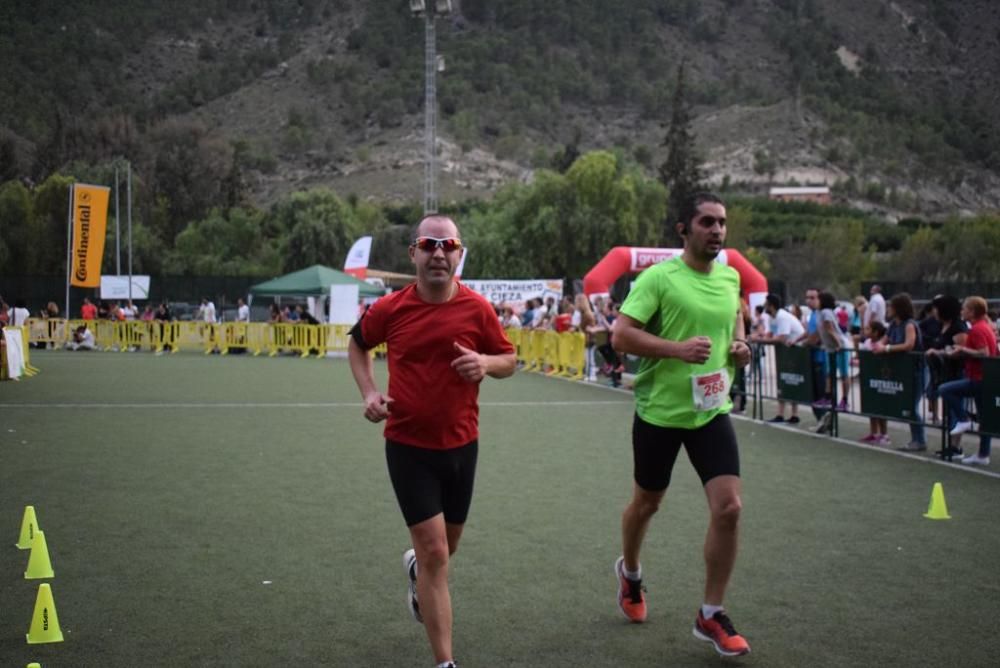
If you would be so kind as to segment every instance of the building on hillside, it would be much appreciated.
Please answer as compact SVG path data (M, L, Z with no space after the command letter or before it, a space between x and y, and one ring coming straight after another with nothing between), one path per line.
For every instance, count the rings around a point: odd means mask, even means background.
M789 202L812 202L825 205L829 205L832 201L829 187L823 186L810 186L806 187L771 187L769 193L769 199L773 200Z

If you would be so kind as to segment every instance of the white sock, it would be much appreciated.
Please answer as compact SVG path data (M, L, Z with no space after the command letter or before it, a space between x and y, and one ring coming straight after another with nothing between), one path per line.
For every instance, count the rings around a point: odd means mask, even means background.
M712 618L717 612L725 610L723 606L703 604L701 609L703 618L707 620Z
M623 562L622 566L622 570L623 574L627 579L632 580L641 580L642 576L642 570L641 563L636 571L629 571Z

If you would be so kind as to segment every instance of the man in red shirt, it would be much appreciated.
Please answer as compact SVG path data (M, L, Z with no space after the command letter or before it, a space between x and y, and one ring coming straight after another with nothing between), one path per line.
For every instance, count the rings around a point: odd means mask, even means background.
M951 429L950 434L956 437L972 429L973 425L969 419L964 405L966 397L973 397L978 408L981 412L983 369L982 358L998 356L997 340L987 315L987 303L982 297L974 296L966 299L963 304L961 315L971 325L963 343L959 343L956 336L956 344L945 351L950 357L961 356L965 358L964 371L965 378L941 384L938 391L947 406ZM990 465L991 437L985 434L980 434L980 444L978 453L963 457L962 463L972 465Z
M438 667L455 667L452 650L452 614L447 575L450 556L456 551L471 501L478 447L478 389L484 377L504 378L515 372L516 352L501 328L491 305L482 297L453 279L463 253L457 225L447 217L433 214L419 222L408 252L416 270L417 282L376 301L352 330L348 354L351 369L364 401L364 416L373 423L385 420L386 458L391 481L414 545L402 557L409 581L409 605L413 617L424 624ZM389 379L388 392L381 392L375 383L370 348L387 342Z
M88 298L84 298L81 308L81 318L84 320L95 320L97 316L97 309Z

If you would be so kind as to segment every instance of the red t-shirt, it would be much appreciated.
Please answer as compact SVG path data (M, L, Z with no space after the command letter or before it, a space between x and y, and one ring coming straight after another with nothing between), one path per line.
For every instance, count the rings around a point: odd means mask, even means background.
M570 314L565 313L557 315L554 321L554 330L559 333L567 332L571 327L572 317Z
M384 433L387 439L409 445L433 449L450 449L464 445L478 438L478 384L464 381L450 365L459 354L454 348L454 342L483 354L513 354L515 350L502 329L492 307L482 296L460 283L454 298L442 304L428 304L419 297L414 283L380 299L368 309L359 324L361 336L367 349L387 342L389 378L388 394L393 400Z
M85 304L81 306L81 316L83 320L95 320L97 315L97 308L92 304Z
M984 318L977 321L972 325L968 332L965 347L975 349L987 348L989 356L994 357L998 355L998 347L995 335L988 319ZM965 361L965 374L971 381L983 381L982 359L969 357Z

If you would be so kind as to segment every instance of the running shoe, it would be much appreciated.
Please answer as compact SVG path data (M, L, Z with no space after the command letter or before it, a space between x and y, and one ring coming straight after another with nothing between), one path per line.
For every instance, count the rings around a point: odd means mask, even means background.
M769 423L783 423L785 422L785 418L783 416L779 415L768 420Z
M926 443L922 443L914 441L911 441L904 445L898 446L895 448L899 450L910 451L923 451L927 449Z
M848 409L848 404L846 398L840 400L837 406L837 410L841 412L847 411Z
M879 434L873 444L880 445L884 445L886 446L891 445L892 442L890 437L885 434Z
M971 431L973 427L973 423L970 421L958 421L955 425L950 431L950 435L959 435Z
M647 610L643 592L644 590L641 580L631 580L624 575L624 557L619 557L614 566L614 570L618 583L618 591L617 596L618 606L625 618L634 623L641 623L645 621L647 616Z
M988 466L990 463L990 456L982 457L975 453L961 459L961 463L968 465L977 465Z
M869 444L873 444L879 442L879 435L873 433L869 433L869 434L859 439L859 442Z
M800 422L800 418L796 415L792 415L787 421L788 423L793 424L797 424Z
M408 581L407 598L407 603L411 614L416 621L422 623L423 621L419 608L417 597L416 578L416 558L414 549L410 548L403 553L403 563L407 576Z
M695 637L712 643L716 651L723 656L738 656L750 653L750 646L744 638L738 634L730 620L723 610L716 613L707 621L699 610L692 632Z
M831 408L832 404L829 398L824 398L813 402L811 407L823 409L826 408Z

